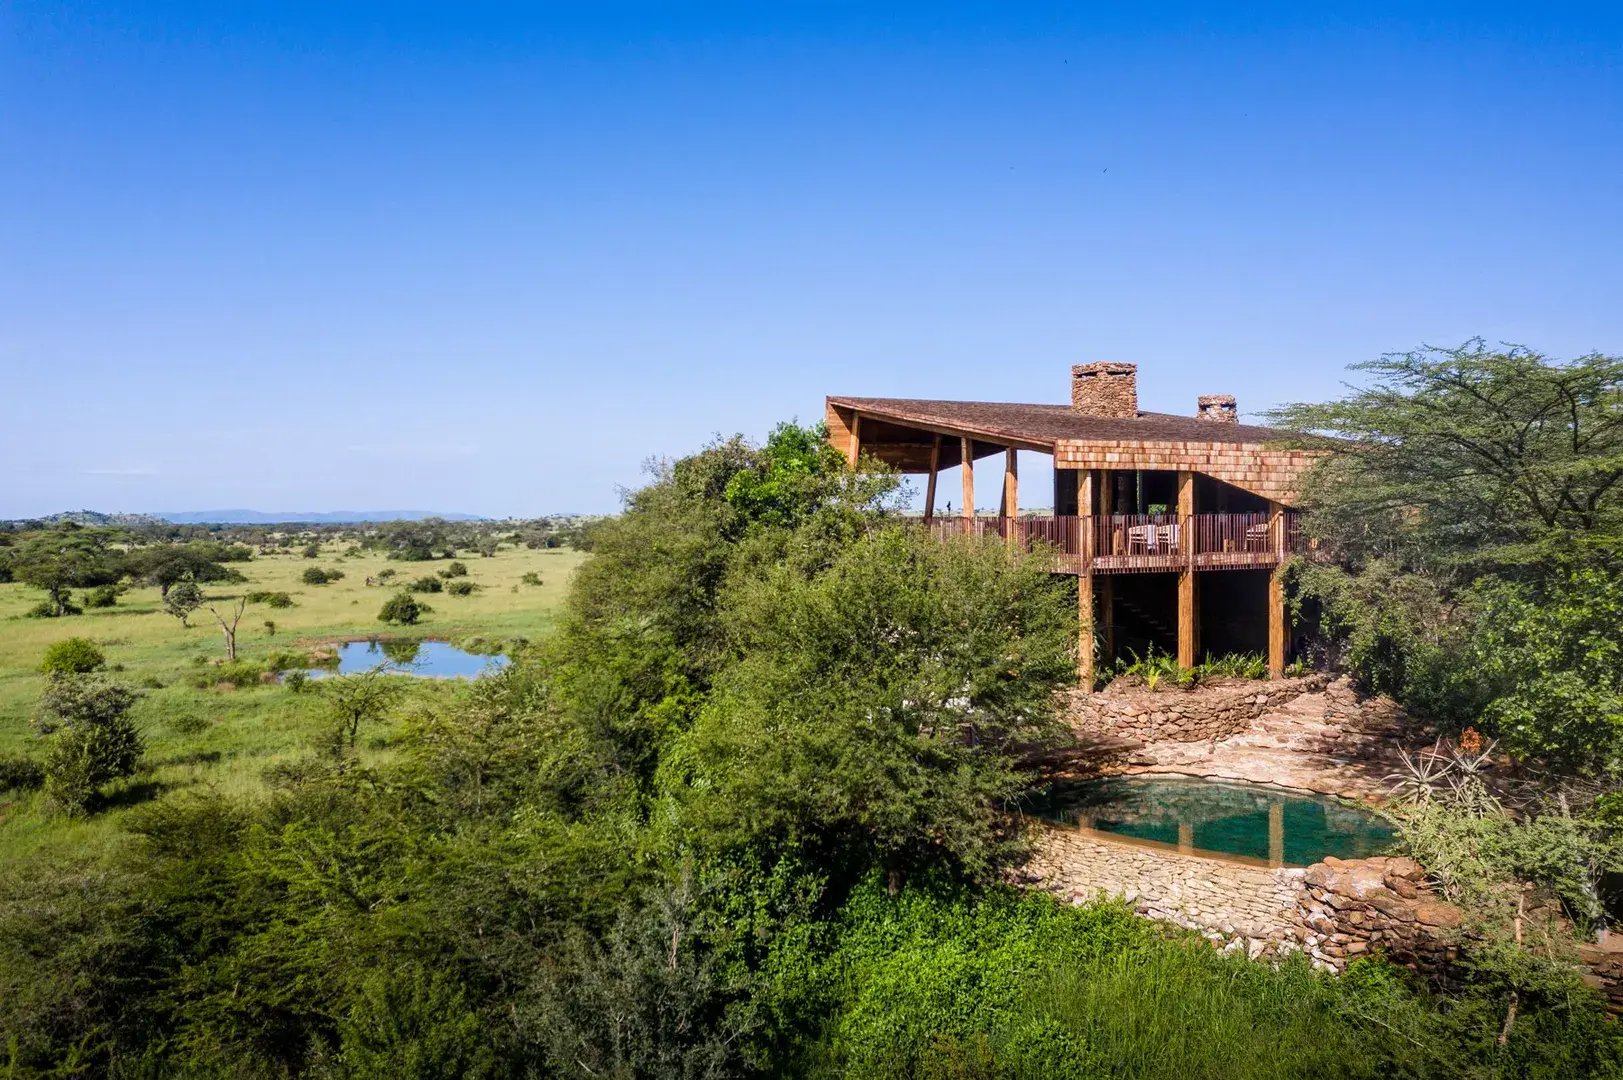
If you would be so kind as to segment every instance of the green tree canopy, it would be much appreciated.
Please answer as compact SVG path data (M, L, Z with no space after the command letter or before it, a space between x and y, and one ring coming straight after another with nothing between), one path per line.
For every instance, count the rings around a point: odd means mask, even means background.
M846 849L858 866L881 864L894 872L942 860L984 878L1013 848L1000 814L1006 801L1029 783L1017 770L1018 756L1057 734L1053 695L1075 678L1075 602L1056 587L1045 566L995 540L942 543L900 525L865 535L840 549L829 566L810 575L782 565L731 593L725 618L732 661L718 678L715 696L673 758L690 769L679 781L711 835L770 837Z
M11 568L15 579L46 591L53 613L59 616L66 612L68 591L72 588L115 583L124 573L123 554L109 544L108 536L100 530L72 529L51 531L34 535L16 547L11 559Z
M199 583L241 581L241 575L223 563L221 545L211 542L195 542L155 544L132 551L127 560L127 572L142 583L158 587L163 598L167 598L169 591L177 582L187 578Z
M1352 559L1395 554L1409 561L1470 566L1534 564L1579 549L1616 557L1623 532L1623 358L1593 354L1562 362L1522 347L1488 348L1479 338L1454 349L1430 348L1387 356L1356 368L1373 376L1369 384L1330 404L1291 404L1271 414L1274 422L1308 435L1334 437L1328 457L1311 472L1303 500L1316 530Z

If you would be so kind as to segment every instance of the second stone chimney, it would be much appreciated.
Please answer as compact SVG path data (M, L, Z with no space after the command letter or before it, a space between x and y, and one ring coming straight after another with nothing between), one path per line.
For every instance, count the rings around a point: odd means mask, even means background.
M1071 408L1077 413L1104 418L1137 419L1136 364L1106 361L1072 366Z
M1197 419L1220 423L1238 423L1237 403L1234 395L1220 394L1218 395L1202 395L1198 397Z

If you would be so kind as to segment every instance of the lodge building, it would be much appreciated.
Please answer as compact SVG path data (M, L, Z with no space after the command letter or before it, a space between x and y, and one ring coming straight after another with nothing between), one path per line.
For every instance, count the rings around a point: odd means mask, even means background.
M1155 647L1176 655L1181 665L1192 666L1209 653L1266 652L1271 675L1283 674L1289 645L1279 568L1289 555L1306 547L1292 502L1314 452L1282 446L1283 431L1240 423L1233 396L1201 395L1191 416L1139 411L1135 364L1102 362L1072 367L1070 404L1029 404L833 396L825 400L830 442L854 464L867 455L901 472L927 475L924 521L938 535L993 532L1016 544L1048 543L1057 553L1056 571L1079 577L1080 676L1090 684L1097 664ZM1017 450L1048 454L1054 460L1053 514L1020 516ZM1005 459L998 516L976 515L973 461L1001 453ZM965 463L960 513L943 517L935 509L939 472Z

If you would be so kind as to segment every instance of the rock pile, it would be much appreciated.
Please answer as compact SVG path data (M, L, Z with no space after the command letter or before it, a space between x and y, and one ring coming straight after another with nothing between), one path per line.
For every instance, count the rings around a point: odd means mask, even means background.
M1387 958L1433 978L1443 976L1458 955L1450 933L1461 925L1460 909L1436 898L1425 884L1425 870L1413 859L1384 857L1348 861L1329 857L1307 869L1298 903L1299 918L1294 927L1296 939L1316 962L1341 970L1350 960L1376 949L1385 953Z

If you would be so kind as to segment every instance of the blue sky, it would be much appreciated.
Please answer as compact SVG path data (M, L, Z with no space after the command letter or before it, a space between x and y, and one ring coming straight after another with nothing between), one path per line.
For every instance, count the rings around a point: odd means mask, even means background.
M1483 335L1563 354L1623 350L1623 9L1550 5L1389 7L980 4L283 3L101 4L12 0L0 10L0 518L63 509L428 508L498 515L611 510L646 458L691 449L716 432L761 434L780 418L818 419L825 393L1064 401L1069 364L1098 358L1137 361L1143 407L1186 413L1199 393L1234 392L1244 412L1337 393L1347 365L1394 349ZM1039 503L1048 481L1037 459L1022 461L1023 488Z

